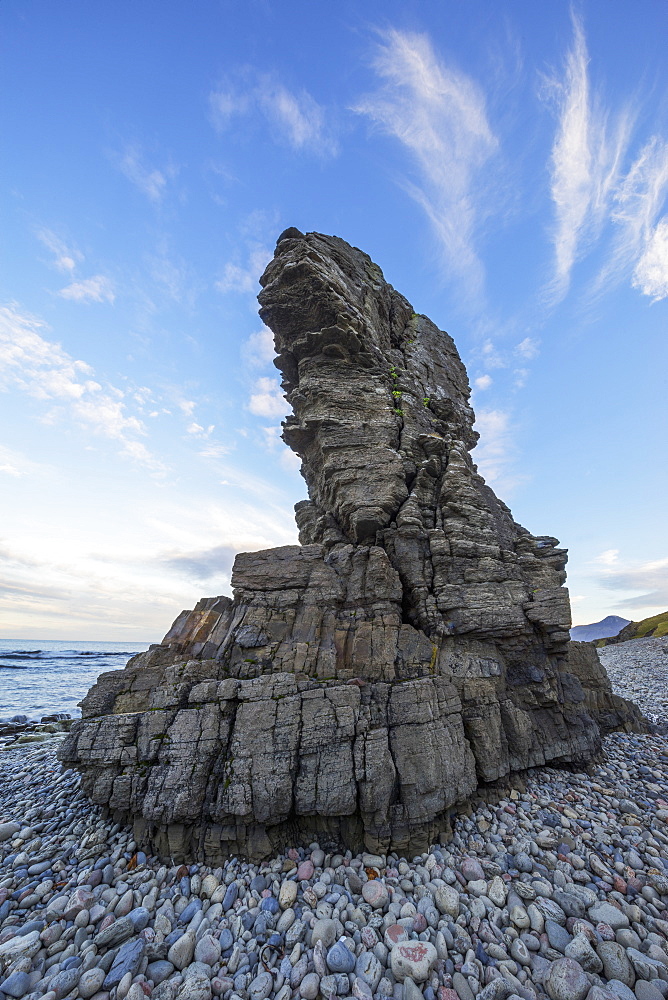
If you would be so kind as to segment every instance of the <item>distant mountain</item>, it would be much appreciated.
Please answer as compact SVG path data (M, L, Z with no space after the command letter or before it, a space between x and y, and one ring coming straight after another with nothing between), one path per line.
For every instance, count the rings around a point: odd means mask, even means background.
M628 620L611 614L599 622L586 625L573 626L570 630L570 638L576 641L590 642L599 639L617 636L621 629L632 623Z
M605 642L601 642L599 645L614 644L637 638L650 637L662 637L668 635L668 611L645 619L639 622L630 622L619 632ZM592 628L595 626L584 626L584 628ZM571 637L573 632L571 628Z

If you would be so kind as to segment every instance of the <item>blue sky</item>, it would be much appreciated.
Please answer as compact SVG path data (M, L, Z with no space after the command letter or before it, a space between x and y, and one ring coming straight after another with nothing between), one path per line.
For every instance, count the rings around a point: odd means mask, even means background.
M284 227L334 233L367 251L402 294L453 336L468 368L481 441L473 455L483 473L520 522L536 534L555 534L570 549L569 581L576 624L614 613L636 619L668 608L668 544L666 540L666 326L668 291L668 17L664 0L587 0L579 5L491 0L396 2L167 2L7 0L0 6L2 101L2 238L0 284L0 636L158 641L178 612L201 597L226 592L234 552L295 542L292 505L306 495L296 461L278 437L285 410L269 338L257 315L257 281Z

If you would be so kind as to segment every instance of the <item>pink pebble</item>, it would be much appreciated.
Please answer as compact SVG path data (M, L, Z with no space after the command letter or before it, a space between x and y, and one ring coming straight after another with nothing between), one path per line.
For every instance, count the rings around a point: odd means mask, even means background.
M307 859L298 866L297 875L298 880L308 880L312 878L315 870L313 863L310 859Z

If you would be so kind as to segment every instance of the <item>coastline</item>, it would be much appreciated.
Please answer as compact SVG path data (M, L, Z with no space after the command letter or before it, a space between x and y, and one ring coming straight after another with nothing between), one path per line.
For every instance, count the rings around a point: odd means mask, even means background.
M80 793L78 775L61 769L54 755L64 729L35 732L40 741L28 741L25 729L0 755L0 998L127 1000L208 1000L219 995L226 1000L308 1000L338 996L369 1000L459 1000L549 997L553 1000L657 1000L668 995L668 751L664 737L614 734L604 739L604 758L586 774L540 767L493 804L479 800L454 820L452 840L415 859L325 854L315 843L254 866L233 858L222 868L164 864L143 854L129 831L108 820ZM632 673L655 717L663 715L666 680L641 666ZM42 727L67 725L62 719Z

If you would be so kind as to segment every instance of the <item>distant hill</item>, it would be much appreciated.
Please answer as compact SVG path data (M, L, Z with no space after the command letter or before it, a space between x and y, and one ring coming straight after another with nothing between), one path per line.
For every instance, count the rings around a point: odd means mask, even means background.
M630 622L618 633L611 637L600 636L606 641L600 641L600 645L614 644L642 637L662 637L668 635L668 611L645 619L639 622ZM572 637L573 628L570 633Z
M626 626L633 624L626 619L614 615L610 615L599 622L586 625L575 626L570 629L570 638L577 641L586 641L590 642L595 640L617 636L620 631Z

